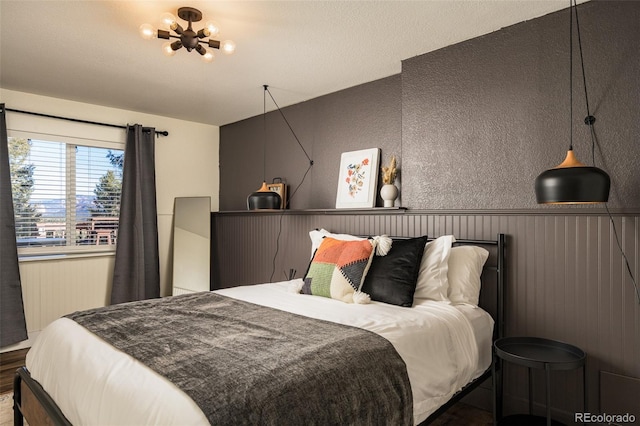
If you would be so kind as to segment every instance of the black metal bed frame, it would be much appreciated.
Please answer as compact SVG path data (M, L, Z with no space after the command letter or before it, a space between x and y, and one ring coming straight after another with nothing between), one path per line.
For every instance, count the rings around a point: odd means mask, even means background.
M66 426L71 426L71 424L51 397L37 381L32 378L26 367L21 367L16 373L14 380L14 426L23 426L25 415L23 407L22 383L26 385L50 421L48 424ZM506 273L505 259L506 251L506 234L498 234L496 240L456 240L455 245L497 246L495 266L485 265L483 272L488 271L495 271L496 275L495 288L494 300L495 306L483 306L492 316L495 322L493 336L493 342L504 335L504 289ZM493 377L492 385L494 390L493 409L495 414L497 402L495 388L500 385L496 380L496 374L491 374L501 367L494 358L492 346L492 364L483 374L465 386L446 403L439 408L420 424L420 426L428 425L457 402L474 390L488 378ZM481 292L481 305L483 300L482 295L486 290L485 282L483 282L483 288Z
M495 271L496 275L495 288L495 294L491 301L495 303L496 306L482 307L491 314L495 322L492 343L504 336L504 292L506 276L506 234L498 234L496 240L456 240L455 245L472 245L497 246L496 261L495 266L485 265L483 271ZM493 343L492 346L492 362L489 368L477 378L464 387L420 424L420 426L425 426L430 424L451 407L478 387L486 380L491 377L492 379L493 412L495 417L497 402L495 388L501 384L496 381L496 371L500 369L500 365L493 354ZM481 306L482 304L482 293L487 290L486 284L489 282L483 282L481 293ZM502 394L499 390L498 394Z

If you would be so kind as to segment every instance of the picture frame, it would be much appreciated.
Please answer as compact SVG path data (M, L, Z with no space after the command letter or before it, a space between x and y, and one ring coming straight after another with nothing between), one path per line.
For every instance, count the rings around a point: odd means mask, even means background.
M338 185L336 199L336 208L371 208L375 207L379 166L380 148L371 148L362 150L341 153Z
M268 182L267 187L270 191L275 192L279 194L281 198L281 204L280 209L285 209L286 205L287 188L286 183L269 183Z

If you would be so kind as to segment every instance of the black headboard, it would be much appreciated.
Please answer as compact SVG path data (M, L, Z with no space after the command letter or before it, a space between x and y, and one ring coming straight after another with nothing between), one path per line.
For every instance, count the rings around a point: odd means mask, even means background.
M496 240L473 240L457 239L453 246L466 245L475 245L480 246L488 250L490 254L484 267L481 279L482 284L480 295L479 306L489 313L495 321L493 340L495 340L504 336L504 292L506 277L506 234L497 234Z

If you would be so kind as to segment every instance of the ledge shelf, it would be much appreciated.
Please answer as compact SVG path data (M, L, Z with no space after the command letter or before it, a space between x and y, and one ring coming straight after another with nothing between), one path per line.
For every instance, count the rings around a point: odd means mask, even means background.
M219 215L223 215L227 214L231 215L248 214L288 214L293 215L316 214L362 215L389 214L404 214L408 209L404 207L376 207L374 208L363 208L322 209L312 209L292 210L288 209L284 210L269 210L265 209L259 210L242 210L222 211L212 212L212 214Z

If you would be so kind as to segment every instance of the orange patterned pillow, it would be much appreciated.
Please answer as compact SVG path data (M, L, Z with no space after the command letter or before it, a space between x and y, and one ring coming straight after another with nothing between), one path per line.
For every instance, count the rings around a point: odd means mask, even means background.
M314 255L304 280L304 284L301 293L333 298L348 303L368 303L368 297L362 295L360 291L375 251L375 241L371 239L356 241L346 241L325 237Z

